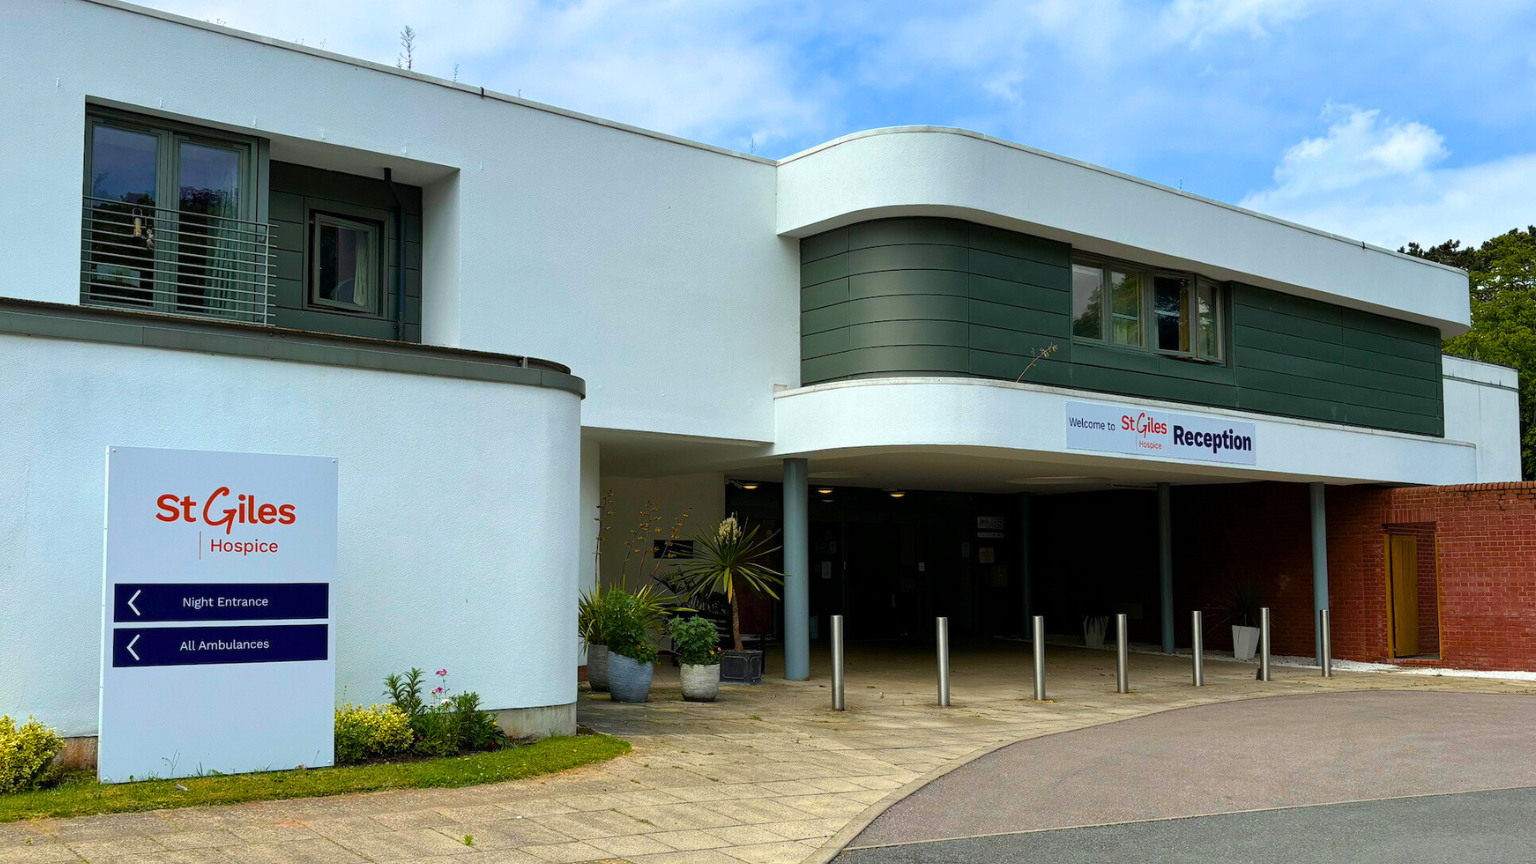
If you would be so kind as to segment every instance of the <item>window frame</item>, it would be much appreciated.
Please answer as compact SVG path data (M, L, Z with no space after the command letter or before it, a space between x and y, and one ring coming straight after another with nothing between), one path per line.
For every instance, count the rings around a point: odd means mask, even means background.
M336 212L330 209L311 208L308 212L308 226L305 243L305 307L330 313L346 314L359 317L387 320L386 301L390 299L392 288L388 278L385 248L389 241L384 223L358 215ZM320 279L319 232L323 222L329 222L339 227L360 228L370 231L375 242L371 256L375 274L374 297L370 307L324 299L319 296Z
M98 129L105 127L152 136L156 141L156 167L155 200L150 209L167 214L153 218L168 220L173 229L179 222L181 211L180 178L181 168L181 143L189 143L236 151L239 161L238 172L240 195L235 219L246 222L263 222L266 200L262 167L265 155L262 139L185 122L87 103L86 107L82 162L82 201L94 201L94 178L95 139ZM153 311L171 315L183 314L179 304L175 273L177 266L176 256L164 246L157 246L153 254L153 282L147 290L150 299L141 302L124 298L121 302L88 301L88 291L83 279L80 288L80 304L85 305ZM91 215L84 215L82 229L82 245L90 233ZM82 248L82 258L88 253Z
M1073 315L1067 323L1071 340L1103 347L1207 364L1222 365L1226 364L1226 299L1229 292L1225 283L1193 272L1154 267L1105 256L1074 252L1069 258L1069 274L1078 266L1098 269L1101 298L1100 334L1097 338L1077 333L1075 279L1068 278L1071 289L1068 306ZM1189 350L1163 349L1156 346L1158 317L1155 302L1155 280L1159 277L1182 279L1188 281L1189 325ZM1136 276L1141 284L1139 302L1141 338L1138 345L1113 340L1113 288L1111 278L1113 271ZM1212 308L1214 312L1215 350L1213 354L1202 353L1200 347L1200 323L1199 294L1204 285L1212 289Z

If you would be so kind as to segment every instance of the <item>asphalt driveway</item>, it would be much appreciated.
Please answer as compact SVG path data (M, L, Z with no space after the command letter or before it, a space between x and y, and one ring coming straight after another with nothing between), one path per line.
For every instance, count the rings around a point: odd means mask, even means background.
M1279 697L1185 709L1012 744L941 777L885 812L854 840L842 859L854 864L885 862L1241 861L1530 861L1536 851L1536 783L1536 696L1416 692L1361 692Z

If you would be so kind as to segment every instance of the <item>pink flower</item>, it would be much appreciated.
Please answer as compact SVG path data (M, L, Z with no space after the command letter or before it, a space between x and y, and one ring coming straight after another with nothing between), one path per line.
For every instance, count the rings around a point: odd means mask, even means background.
M445 692L445 688L440 686L432 690L433 694L440 694Z
M435 674L440 677L446 676L448 673L446 669L439 669Z

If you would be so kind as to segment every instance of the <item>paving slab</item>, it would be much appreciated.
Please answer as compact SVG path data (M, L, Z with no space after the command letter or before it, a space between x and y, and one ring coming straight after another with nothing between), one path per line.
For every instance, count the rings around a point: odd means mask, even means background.
M675 670L660 668L650 703L614 704L605 695L579 690L578 716L583 725L629 739L635 750L626 757L556 775L482 787L401 791L0 825L0 861L104 861L129 853L147 864L185 860L242 861L269 854L284 860L348 860L353 854L376 860L511 862L611 861L658 862L827 861L886 808L945 772L1013 742L1196 706L1278 696L1374 690L1506 694L1536 694L1533 682L1350 672L1325 680L1313 670L1280 666L1272 682L1255 681L1253 665L1208 660L1206 688L1190 687L1188 658L1133 654L1131 694L1114 694L1113 652L1050 646L1047 667L1049 704L1033 702L1028 644L997 641L952 647L952 708L937 707L932 648L884 643L848 646L846 712L830 711L829 665L826 653L813 653L810 681L783 681L781 655L771 651L764 685L726 687L715 704L682 703ZM751 831L720 838L719 830L760 828L773 838ZM476 848L463 846L464 834L476 835Z

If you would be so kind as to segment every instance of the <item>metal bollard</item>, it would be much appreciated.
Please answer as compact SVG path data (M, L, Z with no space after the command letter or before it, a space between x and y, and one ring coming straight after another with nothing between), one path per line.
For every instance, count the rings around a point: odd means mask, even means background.
M940 707L950 707L949 663L948 617L937 617L936 622L938 666L938 703Z
M1203 664L1203 618L1201 610L1193 610L1192 615L1192 649L1193 667L1192 674L1193 686L1200 687L1204 685Z
M845 710L844 650L843 645L844 620L842 615L832 615L831 620L832 682L832 709L838 711Z
M1117 693L1124 694L1129 693L1128 668L1128 623L1126 614L1122 613L1116 615L1117 659L1116 679L1117 687Z
M1271 680L1270 658L1271 654L1271 638L1270 607L1260 607L1260 654L1259 679L1266 682Z
M1320 661L1322 677L1332 678L1331 663L1331 637L1330 614L1329 609L1325 608L1319 611L1320 623L1321 648L1322 654Z
M1044 616L1037 615L1032 618L1032 639L1034 686L1034 700L1041 702L1046 701L1045 689Z

